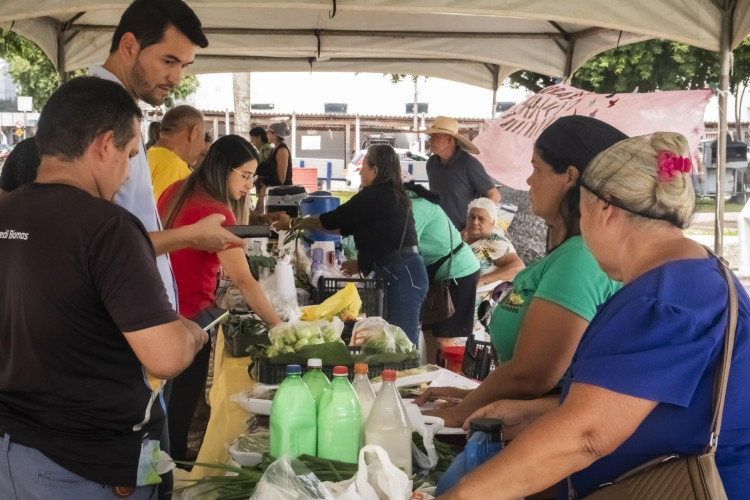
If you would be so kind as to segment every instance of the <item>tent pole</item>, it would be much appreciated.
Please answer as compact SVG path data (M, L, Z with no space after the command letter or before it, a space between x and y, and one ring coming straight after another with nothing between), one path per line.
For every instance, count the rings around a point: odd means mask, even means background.
M734 10L731 5L732 1L725 8L721 9L722 19L722 26L720 42L720 53L721 71L719 83L719 125L717 149L717 161L715 219L714 251L719 256L723 256L723 248L724 210L725 206L724 197L724 189L726 170L726 151L728 127L727 122L727 102L730 61L730 40L732 29L732 17Z
M497 101L497 91L499 84L499 69L500 69L499 65L494 65L493 70L493 85L492 106L491 115L493 119L496 117Z
M58 29L57 36L57 64L58 80L59 84L65 83L68 80L66 71L65 70L65 33L62 29Z

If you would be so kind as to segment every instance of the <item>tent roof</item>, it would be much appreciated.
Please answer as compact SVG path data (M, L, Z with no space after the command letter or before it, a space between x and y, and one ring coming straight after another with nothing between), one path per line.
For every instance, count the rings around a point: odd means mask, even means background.
M655 37L667 38L718 51L722 16L715 4L735 0L633 0L626 2L606 0L319 0L277 0L271 8L266 0L187 0L202 22L211 45L199 51L192 69L194 73L264 71L359 71L416 74L445 78L492 89L500 85L507 76L521 68L554 76L568 75L592 56L609 48ZM69 71L105 60L114 28L130 0L26 0L0 3L0 27L13 30L36 42L57 66ZM740 0L734 14L733 48L750 32L750 0Z

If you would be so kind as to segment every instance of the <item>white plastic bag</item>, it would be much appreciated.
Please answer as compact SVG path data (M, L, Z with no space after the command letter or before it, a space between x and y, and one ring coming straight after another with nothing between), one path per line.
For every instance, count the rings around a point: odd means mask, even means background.
M337 483L325 482L324 486L333 493L335 500L378 500L382 499L397 500L407 500L411 498L412 492L412 480L400 469L392 464L387 453L382 447L375 445L366 445L360 450L358 472L353 478ZM369 466L365 459L366 455L369 462Z
M435 434L444 428L444 420L438 417L426 416L422 415L420 408L414 404L406 403L405 406L412 430L419 433L422 437L424 447L427 453L426 456L416 445L412 444L412 451L413 459L420 468L426 470L431 470L435 468L438 462L438 455L433 442Z
M333 500L334 498L325 486L319 481L317 477L298 460L283 456L275 461L267 468L249 500Z

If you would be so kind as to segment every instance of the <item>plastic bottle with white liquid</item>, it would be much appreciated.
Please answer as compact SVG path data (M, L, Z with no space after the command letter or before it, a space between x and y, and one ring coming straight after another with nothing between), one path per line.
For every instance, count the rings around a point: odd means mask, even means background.
M373 444L378 445L385 449L393 464L405 471L409 477L412 473L412 432L406 411L399 393L395 385L396 375L395 370L384 370L382 374L382 385L376 397L365 425L365 441L367 445Z

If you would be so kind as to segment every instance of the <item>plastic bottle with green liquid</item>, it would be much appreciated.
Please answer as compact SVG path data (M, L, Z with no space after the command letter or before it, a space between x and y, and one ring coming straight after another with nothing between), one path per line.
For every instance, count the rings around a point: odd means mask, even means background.
M272 456L278 458L285 455L294 458L302 454L315 456L316 452L317 429L316 408L315 401L308 387L301 377L301 366L296 364L286 366L286 377L279 387L273 399L270 414L270 451Z
M345 462L354 463L358 461L360 445L361 415L361 410L358 398L348 379L348 368L344 366L335 366L333 374L333 379L321 398L318 414L318 457Z
M309 358L307 366L308 369L302 379L307 385L315 400L317 410L319 408L321 396L330 383L327 377L322 371L322 360L319 358Z

